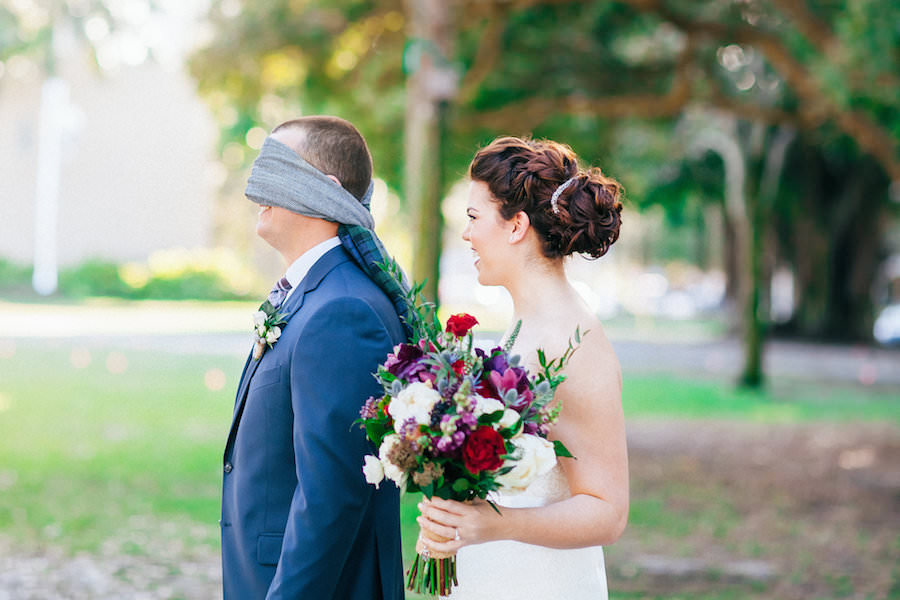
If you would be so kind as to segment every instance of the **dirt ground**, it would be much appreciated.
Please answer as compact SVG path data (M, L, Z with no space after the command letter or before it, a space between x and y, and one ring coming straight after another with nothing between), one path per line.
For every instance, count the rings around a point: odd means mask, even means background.
M780 425L701 421L637 421L629 423L632 521L620 542L606 549L611 598L900 598L900 428L889 423ZM219 557L213 548L180 548L159 540L139 555L123 555L114 551L72 557L56 548L20 548L0 536L0 600L115 599L210 599L220 597ZM164 524L143 524L141 536L167 531Z
M751 598L900 598L900 428L887 423L782 425L723 422L642 421L629 424L629 447L634 517L645 499L656 499L666 517L659 523L641 524L637 517L621 540L607 551L610 590L632 592L635 596Z

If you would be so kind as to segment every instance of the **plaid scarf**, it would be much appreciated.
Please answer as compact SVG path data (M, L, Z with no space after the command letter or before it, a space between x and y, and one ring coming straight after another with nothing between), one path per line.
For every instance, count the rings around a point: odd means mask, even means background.
M391 301L402 323L407 339L411 338L413 330L410 322L410 316L407 301L410 287L405 275L400 271L402 279L398 280L378 265L388 265L392 259L373 230L356 225L341 224L338 229L338 235L343 247L377 286L383 290Z

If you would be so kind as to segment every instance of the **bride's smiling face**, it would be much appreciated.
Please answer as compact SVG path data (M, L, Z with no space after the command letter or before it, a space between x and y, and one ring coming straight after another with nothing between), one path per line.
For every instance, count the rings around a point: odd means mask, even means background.
M468 223L462 234L462 239L469 243L474 254L476 268L478 272L478 282L483 285L502 285L510 266L509 240L513 223L503 219L499 212L497 203L492 198L487 183L473 180L470 184L467 211Z

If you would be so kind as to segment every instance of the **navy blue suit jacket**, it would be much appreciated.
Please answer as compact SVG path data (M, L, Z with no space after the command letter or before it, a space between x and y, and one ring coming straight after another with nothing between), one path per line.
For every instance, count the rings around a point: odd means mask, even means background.
M398 489L387 481L377 489L365 481L362 470L365 454L374 452L361 429L352 425L367 397L378 396L381 389L372 375L394 345L403 340L403 328L389 300L339 245L317 261L280 310L291 315L279 340L257 361L248 358L238 390L231 429L224 454L222 517L221 521L224 599L394 600L403 598Z

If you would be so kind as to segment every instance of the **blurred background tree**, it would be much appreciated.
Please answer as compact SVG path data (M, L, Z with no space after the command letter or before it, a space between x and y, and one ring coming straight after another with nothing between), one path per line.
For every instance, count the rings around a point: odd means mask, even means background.
M208 46L196 54L191 67L222 123L221 146L245 144L249 130L298 114L336 113L354 122L370 142L379 175L394 189L405 189L406 210L419 215L414 276L431 280L431 294L436 295L440 249L440 195L462 175L475 149L499 134L530 134L562 140L577 148L587 163L598 164L624 181L634 206L664 205L669 217L697 210L697 204L719 207L726 240L728 287L747 346L743 382L761 384L762 342L769 317L768 290L775 269L788 268L793 279L794 311L780 329L789 334L844 340L869 340L873 323L872 287L885 252L884 240L900 179L900 109L900 5L874 0L839 2L630 0L625 2L546 0L459 0L452 2L381 0L273 0L269 2L215 1L210 15L214 33ZM432 94L415 81L424 56L433 69ZM431 122L415 117L417 106L430 102ZM245 167L253 158L249 151L241 156Z

